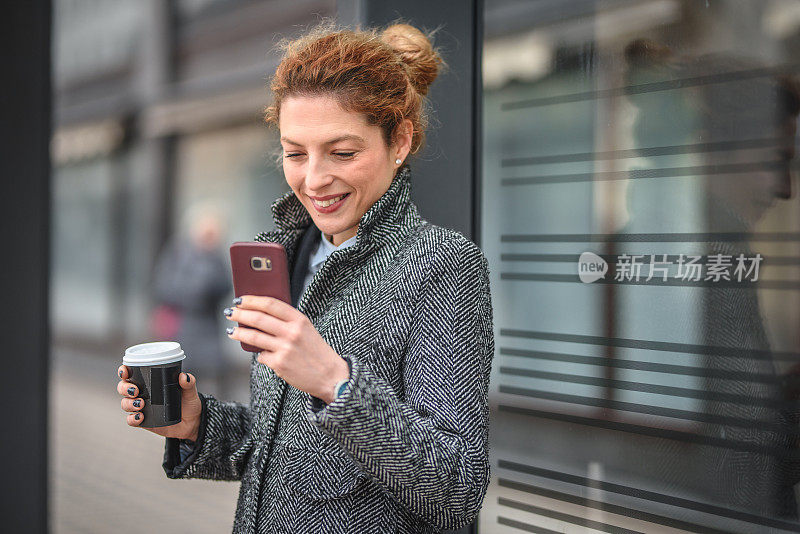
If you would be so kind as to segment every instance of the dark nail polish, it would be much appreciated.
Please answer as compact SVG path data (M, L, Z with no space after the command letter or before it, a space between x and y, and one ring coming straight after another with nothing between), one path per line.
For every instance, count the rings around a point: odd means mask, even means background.
M234 327L227 327L226 329L226 333L229 335L231 335L233 333L234 329Z
M122 372L121 368L118 372L118 373L121 379L123 373Z
M139 420L141 418L141 414L140 413L136 413L134 417L135 417L135 420Z
M229 317L232 315L233 311L231 308L226 308L223 310L223 314Z
M134 395L136 391L135 387L129 387L127 390L128 395L132 396Z
M188 376L188 372L185 376L186 376L186 382L189 383L191 382L191 378L189 374Z
M137 399L133 401L133 406L138 408L139 406L140 408L141 400L139 399Z
M240 305L242 303L242 299L241 297L237 297L233 299L233 304L236 306Z

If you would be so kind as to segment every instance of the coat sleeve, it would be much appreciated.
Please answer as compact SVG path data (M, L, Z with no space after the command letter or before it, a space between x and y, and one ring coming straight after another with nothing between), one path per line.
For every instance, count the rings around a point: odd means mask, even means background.
M490 479L488 451L488 384L494 349L492 308L486 257L474 243L463 238L451 240L436 249L416 304L407 344L403 374L405 398L401 399L387 382L373 373L356 355L346 355L351 365L351 378L345 390L327 406L309 401L307 408L308 417L342 445L366 472L378 480L399 503L429 523L443 529L459 528L473 521L480 510Z
M176 438L166 438L163 467L168 478L198 478L218 480L241 480L246 465L253 448L250 411L249 405L233 402L222 402L212 396L199 393L202 404L201 422L197 440L191 454L181 462L180 440Z

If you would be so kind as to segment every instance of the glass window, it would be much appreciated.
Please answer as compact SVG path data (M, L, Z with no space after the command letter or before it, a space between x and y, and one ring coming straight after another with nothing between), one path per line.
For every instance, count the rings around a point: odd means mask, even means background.
M176 218L174 227L182 232L187 230L188 221L185 216L193 205L200 203L215 203L223 213L227 222L227 232L223 242L252 240L258 232L274 229L270 207L274 200L289 189L277 164L278 147L276 134L265 125L257 124L212 130L183 137L179 140L177 151L177 165Z
M58 89L70 88L85 80L113 72L124 71L135 58L142 20L146 11L139 3L122 0L104 0L100 2L81 0L54 0L53 5L53 69L54 83Z
M491 264L497 351L491 384L493 480L481 515L482 532L546 532L585 528L607 531L769 532L798 530L798 374L800 370L800 211L797 199L796 121L800 105L797 61L800 44L800 1L540 1L486 0L483 60L484 164L482 175L482 244Z
M53 177L52 258L51 273L52 301L52 327L55 335L87 337L100 341L107 341L113 327L112 300L112 200L113 160L104 158L55 168Z

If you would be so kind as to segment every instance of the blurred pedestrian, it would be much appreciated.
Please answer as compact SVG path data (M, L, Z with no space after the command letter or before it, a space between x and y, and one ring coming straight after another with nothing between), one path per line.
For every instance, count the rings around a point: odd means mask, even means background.
M188 218L189 235L178 234L168 243L158 258L153 281L153 292L157 305L154 315L154 333L159 339L173 331L172 340L179 342L187 354L186 369L203 377L204 391L222 396L228 394L227 381L228 363L223 350L220 320L223 299L227 298L232 290L231 277L228 263L219 248L222 231L222 218L212 206L200 204L189 210Z

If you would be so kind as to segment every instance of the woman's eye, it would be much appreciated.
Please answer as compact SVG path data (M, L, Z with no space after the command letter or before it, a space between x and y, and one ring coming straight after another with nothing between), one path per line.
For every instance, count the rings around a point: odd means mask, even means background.
M339 157L342 158L349 158L354 156L355 152L335 152L334 155ZM299 157L304 155L301 153L289 153L284 155L285 158L294 158Z

